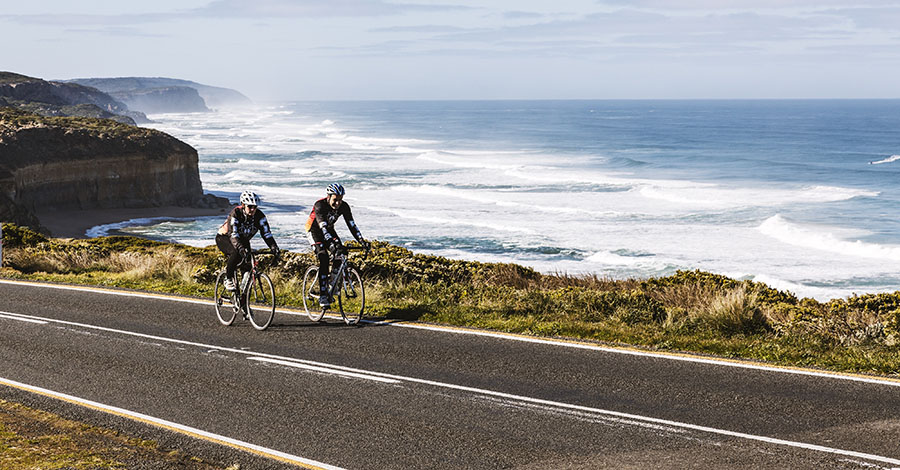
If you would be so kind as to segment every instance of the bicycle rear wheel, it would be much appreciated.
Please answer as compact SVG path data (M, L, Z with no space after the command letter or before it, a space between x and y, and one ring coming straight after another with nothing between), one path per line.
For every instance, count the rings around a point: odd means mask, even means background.
M347 266L344 275L344 281L337 298L339 309L344 320L349 325L354 325L358 323L363 315L365 307L365 293L361 277L357 270L351 266Z
M275 305L275 296L273 284L270 278L265 273L258 273L254 282L249 286L244 294L244 304L251 324L258 330L265 330L271 323L274 317Z
M236 316L233 306L232 293L225 288L224 283L226 276L224 271L217 276L214 291L214 302L217 316L220 322L226 326L230 326L233 322Z
M303 297L303 304L307 315L312 321L317 322L323 318L325 311L319 306L320 289L318 276L319 270L317 266L311 266L304 272L302 287Z

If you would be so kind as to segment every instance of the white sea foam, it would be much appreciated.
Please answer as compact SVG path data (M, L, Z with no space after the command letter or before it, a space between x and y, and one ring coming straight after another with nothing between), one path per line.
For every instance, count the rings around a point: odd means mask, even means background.
M444 153L432 151L421 154L416 158L428 161L440 164L450 166L461 168L485 169L504 170L510 170L518 168L521 165L502 164L492 163L483 159L474 159L460 158Z
M716 208L765 207L801 203L821 203L842 201L860 197L877 197L879 192L828 186L811 186L794 189L748 188L729 188L708 184L696 184L692 186L673 187L643 186L636 190L644 197L697 208Z
M257 173L251 171L241 170L234 170L224 175L224 179L232 181L243 180L248 180L252 181L258 177Z
M408 154L425 154L434 151L432 150L402 146L398 146L393 150L397 153Z
M869 162L869 164L874 164L872 165L891 163L900 160L900 155L894 155L882 160Z
M840 239L827 229L817 228L810 226L805 226L789 222L779 215L775 215L764 221L758 228L761 233L791 245L849 256L885 260L900 261L900 246L888 246L864 242L857 240L852 241Z
M526 233L536 233L531 229L509 225L481 222L477 219L471 217L449 218L431 216L422 214L412 210L406 210L384 207L366 206L369 210L389 213L401 218L425 222L440 227L465 226L488 229L492 231Z
M310 165L310 160L274 160L241 158L235 163L246 168L258 169L263 168L291 168Z
M644 265L659 265L660 263L651 257L643 257L625 256L609 251L600 251L594 253L584 260L588 262L609 265L629 266Z
M150 225L163 222L176 221L191 221L197 218L184 218L162 217L154 217L152 218L136 218L125 221L95 226L90 228L85 232L85 236L89 238L108 236L111 232L128 227L140 225Z
M332 179L341 179L348 178L348 174L342 171L314 169L306 168L296 168L289 171L291 174Z

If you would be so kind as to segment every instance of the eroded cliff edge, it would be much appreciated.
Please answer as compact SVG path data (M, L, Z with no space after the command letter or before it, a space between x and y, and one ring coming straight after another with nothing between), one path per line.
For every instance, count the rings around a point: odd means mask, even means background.
M105 119L65 117L44 117L9 108L0 108L0 219L42 229L35 213L48 210L68 210L173 206L214 207L224 202L209 195L204 196L199 176L197 151L188 144L159 131L131 126Z

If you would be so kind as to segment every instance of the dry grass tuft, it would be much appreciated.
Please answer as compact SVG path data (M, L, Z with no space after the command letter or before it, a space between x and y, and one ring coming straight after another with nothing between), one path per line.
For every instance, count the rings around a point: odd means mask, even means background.
M750 334L762 332L769 328L769 319L766 308L760 303L758 293L754 291L749 291L744 287L730 290L713 298L707 307L694 311L693 319L703 325L715 331L730 335L737 334Z
M84 250L48 250L8 249L4 255L5 262L23 272L68 273L77 273L89 271L102 271L120 274L124 277L132 280L149 279L163 279L190 282L193 274L199 266L176 247L166 247L150 252L116 251L106 254Z

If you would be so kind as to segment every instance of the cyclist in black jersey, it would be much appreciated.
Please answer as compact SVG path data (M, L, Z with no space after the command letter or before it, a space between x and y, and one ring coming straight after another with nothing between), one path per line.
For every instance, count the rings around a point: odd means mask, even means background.
M364 246L368 247L369 243L363 238L353 218L349 204L343 201L345 190L342 185L336 183L329 185L326 189L326 197L316 201L306 223L307 237L311 246L316 253L319 263L319 274L320 292L326 292L329 273L329 255L327 249L333 252L344 249L341 241L335 230L335 223L342 215L353 237ZM331 305L332 300L323 294L320 298L320 304L324 309Z
M258 207L260 201L258 196L251 191L243 191L240 197L240 205L233 208L228 217L218 231L216 237L216 245L227 256L225 288L230 291L236 290L233 280L237 267L241 262L249 260L250 248L250 240L258 231L269 248L273 251L275 264L280 259L280 251L270 229L265 215Z

